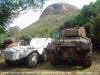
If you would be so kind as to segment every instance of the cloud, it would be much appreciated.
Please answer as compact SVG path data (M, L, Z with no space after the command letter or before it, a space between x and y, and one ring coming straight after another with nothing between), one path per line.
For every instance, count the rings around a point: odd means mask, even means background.
M26 27L36 21L37 21L41 13L40 11L36 12L32 11L34 10L29 10L25 12L28 12L24 14L23 14L16 18L12 24L10 25L11 27L14 26L18 26L22 29Z

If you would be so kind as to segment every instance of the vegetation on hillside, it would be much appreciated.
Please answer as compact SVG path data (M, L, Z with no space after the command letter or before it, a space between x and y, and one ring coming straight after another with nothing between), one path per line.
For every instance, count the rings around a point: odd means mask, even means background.
M66 22L66 16L65 15L59 16L56 15L54 16L55 15L51 16L41 19L35 23L31 25L27 28L26 28L23 30L22 31L21 35L24 36L22 35L26 35L34 37L50 37L50 34L55 30L58 28L60 27L58 26L61 26L64 22L65 20Z
M27 35L27 36L32 36L32 37L50 37L52 32L56 30L57 28L59 28L59 26L62 26L64 22L68 19L71 18L72 16L76 16L79 13L79 10L75 8L77 8L68 4L63 4L64 3L54 4L49 6L44 10L44 12L42 13L40 18L39 21L36 22L36 23L34 23L29 26L21 31L21 36ZM56 5L59 6L54 8L54 6L56 6ZM58 10L58 8L60 9ZM55 14L55 12L57 13ZM60 6L57 5L60 5ZM63 7L62 7L63 6ZM55 10L54 9L55 9ZM57 10L56 9L57 9ZM57 11L57 12L56 11Z
M41 19L48 16L53 15L51 16L55 15L60 14L58 15L63 15L68 16L69 14L69 16L73 15L73 11L75 15L79 10L78 8L69 4L63 3L54 3L56 4L52 4L47 7L42 13L40 17L40 19Z

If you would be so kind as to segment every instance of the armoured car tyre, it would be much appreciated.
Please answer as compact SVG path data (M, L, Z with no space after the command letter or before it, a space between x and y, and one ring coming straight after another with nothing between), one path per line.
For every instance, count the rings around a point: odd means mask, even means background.
M91 67L92 63L91 59L89 58L91 57L86 57L88 58L84 58L82 66L84 67L82 68L87 68Z
M48 51L44 50L42 56L43 54L43 61L42 59L43 62L47 61L47 52Z
M34 67L38 64L38 60L39 54L36 52L32 52L27 58L27 63L28 67Z

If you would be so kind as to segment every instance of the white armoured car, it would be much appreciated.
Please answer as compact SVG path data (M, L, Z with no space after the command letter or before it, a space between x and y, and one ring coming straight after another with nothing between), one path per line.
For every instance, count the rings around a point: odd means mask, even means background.
M7 48L4 50L4 54L5 60L7 64L13 64L13 63L18 61L18 62L22 60L25 60L21 63L26 63L29 67L33 67L37 65L39 61L46 61L47 59L47 51L43 48L46 48L48 44L52 42L52 39L50 38L35 38L31 40L30 45L26 46L20 46L20 45L15 47Z

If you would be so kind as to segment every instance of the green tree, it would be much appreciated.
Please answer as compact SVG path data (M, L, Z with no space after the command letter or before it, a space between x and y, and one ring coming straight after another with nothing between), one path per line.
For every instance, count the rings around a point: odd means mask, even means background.
M33 8L33 9L42 7L42 5L43 5L45 0L0 0L0 34L4 34L5 33L7 28L9 25L13 20L13 18L17 17L20 13L22 11L28 8Z
M94 29L97 26L95 25L96 23L95 20L99 13L100 14L100 0L97 0L95 3L90 3L89 5L86 5L82 8L81 12L77 16L75 16L72 21L71 20L67 20L64 25L66 25L66 26L78 25L78 26L85 26L87 30L88 29L88 31L92 37L94 34L93 32L95 32L95 29ZM90 32L89 31L90 31Z
M8 31L8 36L10 37L14 37L12 36L18 35L16 34L20 31L20 27L16 26L12 27L10 27Z
M20 27L16 26L12 27L10 27L7 34L8 34L8 37L12 37L16 38L17 42L18 41L20 36L19 31L20 33Z
M73 23L73 25L84 26L86 29L88 37L90 37L93 41L94 42L98 42L99 41L100 43L100 33L99 35L100 31L100 0L98 0L94 3L90 3L89 5L85 5L82 9L80 13L75 17L73 18L73 22L72 20L70 25L70 19L67 23L67 20L65 24L66 24L66 27L69 23L70 27Z
M5 30L6 26L10 24L9 23L13 22L12 21L12 18L16 17L19 13L20 15L20 12L30 7L34 8L33 9L37 7L42 7L43 4L45 0L0 0L0 26L2 26L2 29ZM1 29L0 31L2 31Z

